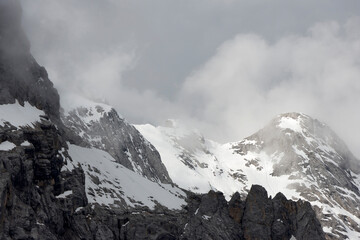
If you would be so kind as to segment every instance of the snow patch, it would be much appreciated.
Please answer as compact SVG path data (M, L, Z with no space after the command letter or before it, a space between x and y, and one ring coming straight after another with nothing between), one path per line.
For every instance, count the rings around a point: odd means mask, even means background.
M201 217L205 220L207 220L211 219L211 216L204 215Z
M0 151L9 151L15 148L17 146L13 143L8 141L3 141L5 142L0 143Z
M31 146L31 143L27 142L29 141L25 141L19 145L25 147Z
M170 209L181 209L182 205L186 205L184 198L186 194L181 190L169 184L155 183L145 178L117 163L108 153L98 149L80 147L69 143L69 153L75 164L80 164L84 170L86 175L85 183L86 191L89 203L97 203L101 205L112 206L119 205L119 202L125 202L129 207L142 206L147 206L153 210L157 202Z
M76 207L75 213L79 212L84 208L82 207L78 207L77 209Z
M295 132L302 133L301 120L299 118L295 119L290 117L282 117L280 120L279 124L277 126L280 128L285 129L289 129Z
M24 106L22 106L17 102L13 104L10 104L0 105L0 126L4 126L6 122L8 122L14 126L16 127L25 126L29 125L36 122L36 121L40 121L40 115L45 115L45 113L35 107L31 106L28 102L24 102Z
M58 198L65 198L74 193L73 192L72 190L67 190L69 191L66 191L63 193L55 197Z

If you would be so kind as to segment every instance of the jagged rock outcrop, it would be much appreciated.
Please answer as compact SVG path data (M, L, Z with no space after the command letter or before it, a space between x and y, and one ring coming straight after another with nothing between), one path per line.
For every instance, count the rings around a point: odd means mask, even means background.
M0 138L2 143L6 141L13 144L13 148L6 150L0 149L0 239L58 239L57 237L67 225L67 221L76 208L87 205L87 200L84 188L84 175L82 169L76 169L71 173L62 173L61 170L65 160L66 151L63 147L64 145L57 129L52 123L45 119L41 119L39 123L34 123L33 127L28 126L17 128L8 124L0 126ZM61 195L64 191L71 191L72 195L67 198L62 198Z
M325 239L324 234L314 212L309 203L300 200L296 202L287 199L280 193L273 199L269 198L265 189L258 185L253 185L244 201L238 193L234 194L231 200L227 203L222 193L211 191L201 197L192 198L188 208L190 213L195 215L189 221L183 235L190 239L200 239L204 237L210 239L289 239L293 236L297 239ZM226 234L222 234L222 229L226 229Z
M229 204L225 199L222 193L211 191L207 194L199 195L191 194L188 199L188 204L182 211L170 211L166 209L159 208L153 211L149 211L145 209L134 212L116 212L99 208L85 208L74 216L74 222L65 234L75 239L192 239L288 239L292 237L303 240L307 239L318 240L325 239L324 234L313 210L308 202L287 200L282 194L278 194L274 199L269 198L264 188L255 185L251 189L247 198L242 201L239 194L235 194Z
M320 223L317 219L315 213L312 209L310 204L301 200L295 202L286 198L282 193L278 193L273 199L268 198L266 190L260 186L256 185L251 188L244 205L243 215L240 220L243 226L244 236L245 239L290 239L292 235L297 239L325 239ZM237 200L238 202L238 197L235 196L231 201L232 204ZM233 211L238 208L232 207Z
M65 113L62 119L64 123L72 132L81 137L84 142L88 145L105 151L115 158L117 162L121 164L127 168L136 172L150 180L165 183L173 183L168 174L167 170L162 162L159 154L155 147L140 134L136 128L131 125L123 118L119 116L115 109L105 104L97 103L82 99L83 103Z

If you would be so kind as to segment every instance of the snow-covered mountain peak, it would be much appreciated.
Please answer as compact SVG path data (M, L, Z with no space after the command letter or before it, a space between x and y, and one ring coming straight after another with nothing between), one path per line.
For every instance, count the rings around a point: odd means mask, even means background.
M288 113L279 115L269 122L265 127L254 134L238 142L220 144L204 138L200 134L196 134L189 130L180 130L176 127L156 127L149 125L135 126L159 151L163 161L173 181L183 188L198 192L205 192L211 189L221 190L227 198L237 191L245 195L252 184L258 184L264 186L272 197L278 192L282 192L287 198L308 200L314 206L328 236L343 239L347 236L359 237L360 215L360 195L359 191L360 174L355 170L359 169L359 162L348 149L343 141L325 124L304 114L298 113ZM191 148L187 148L186 141L191 142ZM197 144L192 140L197 139Z
M87 123L89 123L92 121L99 121L105 114L115 110L111 106L104 103L96 102L85 98L80 96L72 95L68 95L62 98L61 99L61 105L63 109L63 113L65 117L71 115L69 114L73 112L76 114L80 117ZM119 117L123 119L120 115Z
M165 167L162 163L158 152L138 131L123 118L119 116L116 110L107 104L97 103L81 98L69 98L69 100L64 100L63 103L65 105L64 112L62 119L65 125L84 141L87 145L99 149L104 150L117 160L117 162L152 181L166 183L172 183Z
M266 170L271 177L287 179L286 188L294 190L300 197L309 201L318 208L319 218L324 220L324 225L333 222L330 228L332 234L337 233L339 238L343 238L342 233L347 232L360 231L357 226L360 222L360 213L359 206L360 202L359 183L359 162L349 150L344 142L325 124L304 114L294 113L287 113L278 116L262 129L236 144L232 144L230 148L246 162L245 166L254 167L260 172ZM340 223L345 215L356 224ZM342 227L335 227L335 222ZM329 213L334 213L330 218ZM275 187L271 183L269 187Z
M310 118L309 117L309 116L299 113L285 113L287 114L283 114L279 115L277 119L278 121L277 127L286 130L290 130L294 132L301 133L305 130L306 126L304 126L305 124L306 119Z
M329 126L307 115L299 113L287 113L279 115L261 130L245 139L237 144L233 144L233 148L241 155L246 155L248 151L255 152L264 151L269 155L281 152L290 157L283 158L274 174L288 174L299 170L299 165L303 166L307 166L309 160L318 160L324 163L329 162L339 167L350 170L359 174L359 162L350 151L344 143Z

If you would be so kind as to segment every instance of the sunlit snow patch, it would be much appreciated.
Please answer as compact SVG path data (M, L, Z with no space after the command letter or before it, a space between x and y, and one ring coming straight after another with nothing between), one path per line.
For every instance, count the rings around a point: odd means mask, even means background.
M170 209L180 209L185 203L184 199L185 193L181 190L168 184L155 183L143 177L115 162L114 158L102 150L85 148L69 144L69 153L73 160L73 163L68 163L76 166L79 163L82 167L86 175L86 191L89 203L96 203L109 206L121 205L125 202L127 206L133 207L138 206L146 206L153 209L157 202Z

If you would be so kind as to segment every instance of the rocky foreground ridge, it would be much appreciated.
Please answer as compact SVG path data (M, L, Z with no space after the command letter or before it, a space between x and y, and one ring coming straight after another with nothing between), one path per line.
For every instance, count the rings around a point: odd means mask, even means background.
M28 43L21 28L21 10L19 2L15 0L2 0L0 4L0 118L0 239L167 239L324 239L324 233L309 202L287 200L282 194L278 194L273 198L269 198L264 188L257 185L252 186L246 198L241 198L239 194L234 194L230 201L226 201L222 193L212 191L201 195L188 192L184 195L180 189L171 185L171 179L167 179L166 172L162 172L164 178L152 179L151 174L144 173L138 174L121 165L121 156L110 152L109 156L100 150L80 147L69 143L77 143L83 146L96 145L91 141L85 141L93 137L93 128L84 133L90 138L75 135L60 121L60 111L59 96L47 76L45 69L38 65L30 53ZM108 162L101 162L94 168L94 162L86 162L87 156L77 154L86 152L94 158L96 152ZM179 208L166 206L166 202L161 205L162 195L184 205ZM147 190L152 194L141 201L130 197L136 195L129 190L134 190L138 193ZM119 178L110 175L110 168L99 169L102 165L110 166L112 170L120 171L124 174ZM128 185L132 188L125 188L128 178L132 184L142 182L153 189L141 189L144 185ZM141 143L151 148L145 140ZM109 150L105 143L104 150ZM100 199L105 202L95 202Z

